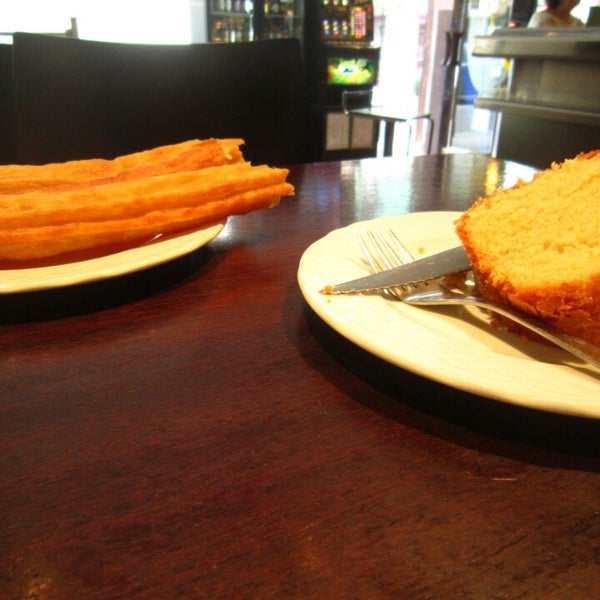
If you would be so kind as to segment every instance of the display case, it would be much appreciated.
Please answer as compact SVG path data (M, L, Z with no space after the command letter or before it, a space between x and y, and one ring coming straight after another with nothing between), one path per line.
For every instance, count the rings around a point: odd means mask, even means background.
M304 44L311 100L315 114L324 159L353 158L374 156L376 152L376 123L372 121L357 122L357 127L351 128L348 117L342 111L342 95L345 90L370 91L377 82L379 68L380 50L374 43L374 9L372 0L317 0L306 5Z
M303 3L299 0L207 0L207 16L208 40L212 42L235 42L294 37L302 38L303 16Z

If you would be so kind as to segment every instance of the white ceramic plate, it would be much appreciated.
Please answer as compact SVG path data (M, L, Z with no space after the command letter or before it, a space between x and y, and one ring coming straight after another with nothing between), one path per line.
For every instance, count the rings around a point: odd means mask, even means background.
M460 214L455 212L429 212L387 217L357 223L330 233L310 246L303 255L299 264L298 281L304 297L315 312L328 324L355 344L395 365L441 383L489 398L542 410L600 419L600 376L590 367L559 348L525 340L517 335L491 328L488 317L477 309L466 310L458 307L422 308L410 306L375 295L353 295L327 296L319 292L324 286L349 280L369 273L356 240L357 232L368 229L395 230L415 256L430 254L458 245L459 241L454 232L454 222Z
M174 259L189 253L203 246L216 237L224 226L224 222L213 226L194 231L172 236L130 249L90 259L48 266L17 269L8 269L0 270L0 294L7 294L34 291L62 287L111 278L142 270Z

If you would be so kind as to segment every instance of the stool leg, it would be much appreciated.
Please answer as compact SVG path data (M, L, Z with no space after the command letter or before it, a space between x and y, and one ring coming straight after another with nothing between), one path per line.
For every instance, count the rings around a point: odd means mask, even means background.
M405 123L408 128L408 132L406 150L406 155L409 155L410 151L412 134L412 128L411 124L407 121Z
M385 130L384 133L384 156L388 157L392 156L393 149L394 127L394 120L383 120Z
M426 119L429 121L428 143L427 146L427 154L431 154L431 150L433 137L434 129L434 120L430 117Z

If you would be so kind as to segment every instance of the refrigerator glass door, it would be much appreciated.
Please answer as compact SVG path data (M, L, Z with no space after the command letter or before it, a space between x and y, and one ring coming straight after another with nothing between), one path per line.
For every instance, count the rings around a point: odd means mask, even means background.
M233 42L252 41L254 38L254 19L255 3L251 0L207 0L207 18L208 40L211 42Z
M287 38L294 37L302 38L302 4L300 0L264 0L261 23L259 24L260 32L259 34L261 39Z

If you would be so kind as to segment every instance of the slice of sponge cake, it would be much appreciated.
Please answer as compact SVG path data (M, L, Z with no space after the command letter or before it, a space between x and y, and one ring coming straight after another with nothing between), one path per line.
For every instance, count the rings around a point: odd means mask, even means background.
M488 197L479 199L457 222L457 232L471 261L480 292L489 298L512 304L600 347L600 149L565 161L537 174L530 183L520 182L510 189L498 191Z

